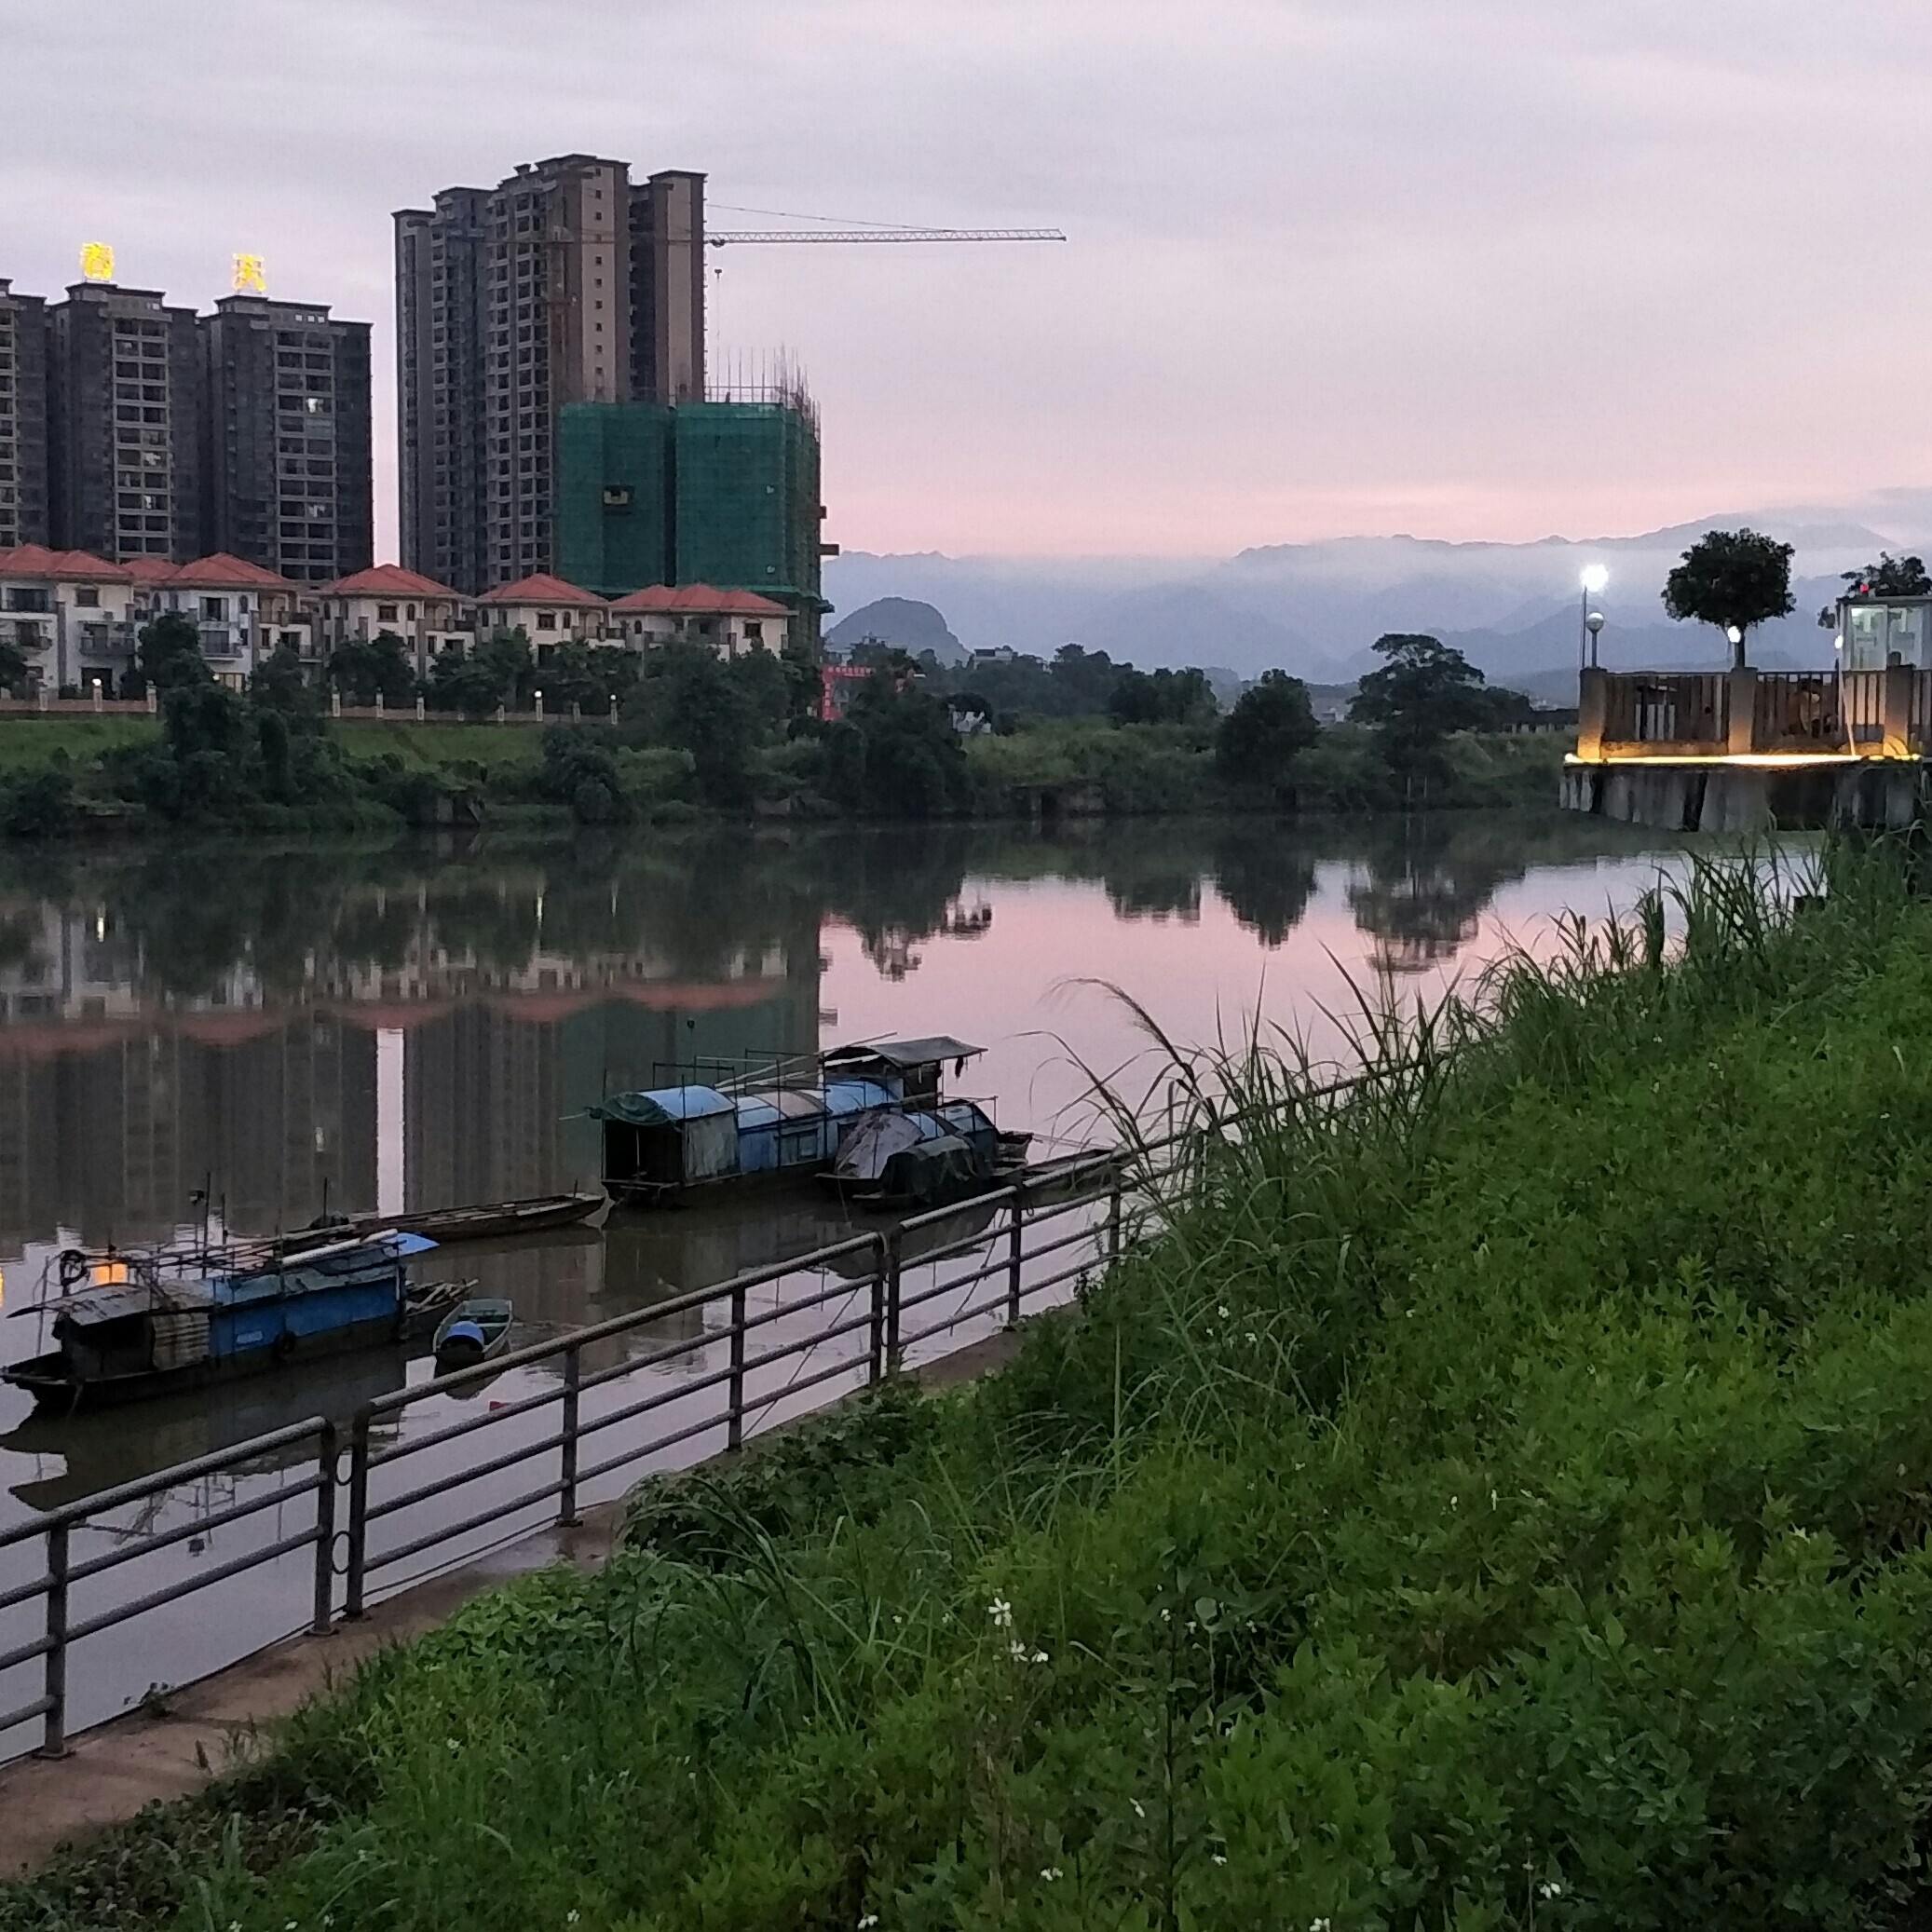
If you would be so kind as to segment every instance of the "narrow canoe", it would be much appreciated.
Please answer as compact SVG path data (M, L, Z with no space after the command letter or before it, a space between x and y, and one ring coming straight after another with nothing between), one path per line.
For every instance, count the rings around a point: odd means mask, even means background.
M512 1321L512 1304L506 1299L472 1299L460 1303L441 1322L434 1339L435 1365L440 1375L476 1366L506 1352Z

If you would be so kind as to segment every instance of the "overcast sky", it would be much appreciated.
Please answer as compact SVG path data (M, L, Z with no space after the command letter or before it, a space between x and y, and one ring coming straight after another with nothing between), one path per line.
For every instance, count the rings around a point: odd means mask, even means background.
M377 322L379 551L394 546L390 212L455 182L493 184L519 161L578 149L709 173L714 224L770 224L716 204L885 222L1064 227L1068 246L723 250L713 342L725 359L787 347L802 361L823 412L829 537L868 550L1193 555L1354 532L1506 538L1629 532L1758 502L1841 500L1932 481L1925 129L1932 53L1921 0L0 0L7 112L0 140L0 276L50 295L75 279L83 240L112 242L122 279L205 307L226 291L235 251L264 254L272 293Z

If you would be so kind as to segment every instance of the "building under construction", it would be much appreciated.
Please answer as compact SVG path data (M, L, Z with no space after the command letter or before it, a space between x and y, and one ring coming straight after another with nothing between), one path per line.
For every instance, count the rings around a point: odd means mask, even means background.
M816 411L801 382L788 375L774 383L716 393L706 401L571 405L561 412L553 513L557 574L610 597L650 585L704 584L755 592L784 604L794 615L790 636L815 655L824 605L821 591L820 445Z

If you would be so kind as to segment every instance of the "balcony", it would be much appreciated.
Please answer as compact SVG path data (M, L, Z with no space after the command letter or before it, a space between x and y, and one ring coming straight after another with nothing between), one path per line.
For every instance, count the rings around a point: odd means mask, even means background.
M137 626L130 621L95 620L80 623L75 627L81 658L84 662L111 659L116 660L131 658L138 646Z

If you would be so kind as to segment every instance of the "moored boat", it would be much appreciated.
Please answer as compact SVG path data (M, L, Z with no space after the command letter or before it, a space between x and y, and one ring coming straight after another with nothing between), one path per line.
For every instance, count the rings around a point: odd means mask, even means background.
M602 1193L572 1192L468 1206L421 1210L391 1216L363 1214L320 1218L309 1227L284 1238L284 1246L293 1252L346 1235L392 1230L424 1235L442 1245L468 1240L497 1239L579 1225L608 1210L608 1198Z
M118 1253L91 1261L88 1273L74 1283L63 1255L61 1279L69 1291L17 1311L51 1317L53 1348L0 1371L0 1380L27 1390L45 1407L71 1409L110 1406L282 1367L294 1361L401 1339L411 1330L413 1299L408 1265L438 1244L416 1233L385 1230L289 1254L270 1243Z
M763 1183L806 1179L834 1167L851 1136L869 1122L889 1115L971 1109L955 1123L986 1143L989 1163L999 1137L990 1118L976 1101L946 1102L942 1095L943 1069L950 1062L956 1073L984 1050L945 1035L914 1040L866 1043L833 1049L819 1057L814 1076L795 1084L777 1078L742 1091L693 1084L614 1095L588 1111L604 1124L605 1188L618 1203L646 1206L676 1204L697 1193L746 1189Z
M440 1376L473 1367L506 1352L514 1312L509 1299L482 1298L464 1300L447 1314L436 1331L433 1349L436 1370Z

